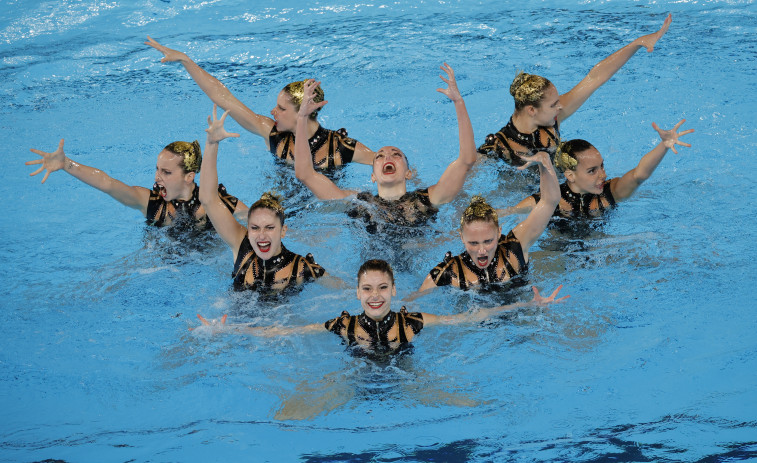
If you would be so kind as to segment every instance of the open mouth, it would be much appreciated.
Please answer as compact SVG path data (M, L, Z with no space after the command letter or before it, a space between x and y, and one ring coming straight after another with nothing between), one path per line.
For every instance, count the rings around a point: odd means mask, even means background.
M258 247L258 248L262 253L266 253L270 251L271 247L271 242L269 241L261 241L256 243Z
M382 169L382 173L387 174L392 174L396 172L396 168L395 164L391 162L387 162L383 167Z
M382 307L384 303L383 301L379 302L367 302L367 304L370 308L374 309L378 309Z
M165 198L167 194L165 187L157 183L155 183L154 185L154 189L157 186L159 195L163 198Z
M488 262L488 256L484 256L482 257L478 257L477 260L477 265L482 268L487 266Z

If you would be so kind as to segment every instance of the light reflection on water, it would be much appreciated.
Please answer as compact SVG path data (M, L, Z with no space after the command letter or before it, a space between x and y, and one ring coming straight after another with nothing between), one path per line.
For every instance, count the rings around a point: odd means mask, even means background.
M603 1L557 10L545 2L530 10L490 1L472 9L465 3L285 5L180 1L123 5L105 2L7 3L2 6L2 131L10 151L2 194L11 200L2 223L2 293L7 327L1 355L3 418L0 460L100 461L96 458L181 461L254 454L262 460L345 461L506 460L696 460L709 456L742 460L755 457L754 358L754 224L738 194L718 204L722 191L749 192L755 181L750 157L756 133L744 109L754 107L755 80L725 77L755 75L754 4L734 2L636 3L631 8ZM163 231L145 230L138 215L58 172L42 187L21 162L33 158L27 148L51 149L64 136L68 153L129 183L151 185L155 155L172 139L202 139L210 103L176 66L158 64L159 54L140 44L148 34L169 46L185 50L254 109L266 115L283 83L311 75L323 80L329 102L321 121L327 128L345 127L368 146L399 145L421 173L414 188L433 183L458 150L453 110L436 94L438 66L444 59L454 66L479 139L506 123L506 88L517 69L544 73L566 92L599 60L637 34L658 27L667 10L673 10L674 25L652 55L642 51L563 126L563 135L591 140L604 155L610 176L626 172L654 143L653 120L665 127L685 116L696 131L693 149L668 155L653 177L603 225L579 237L550 230L533 250L529 282L547 290L562 282L573 299L559 306L504 315L480 325L424 331L404 354L378 360L357 355L328 333L283 339L190 334L196 312L253 324L317 323L357 307L353 290L334 291L314 284L288 299L268 300L229 291L230 252L218 241L199 251L179 244ZM344 217L349 205L315 202L263 149L260 141L246 133L221 145L220 176L231 192L249 202L271 187L286 195L291 230L284 243L295 252L311 252L324 267L349 283L362 260L381 254L396 260L400 298L410 294L445 253L462 249L454 229L466 198L444 206L424 237L373 237ZM486 159L476 167L464 193L482 193L502 208L533 192L530 176L496 171L501 165ZM528 286L501 293L464 293L443 289L414 302L409 309L452 314L530 297ZM336 177L341 186L373 190L366 167L353 164ZM307 420L276 420L294 413L317 415ZM503 218L505 232L521 218ZM691 55L707 56L706 66Z

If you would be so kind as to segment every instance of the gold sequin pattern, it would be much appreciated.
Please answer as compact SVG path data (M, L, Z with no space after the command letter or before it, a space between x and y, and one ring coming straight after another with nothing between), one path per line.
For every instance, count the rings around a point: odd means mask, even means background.
M202 160L201 151L199 141L196 140L191 143L182 141L176 141L167 145L164 149L182 157L182 167L185 172L199 172Z
M475 195L471 200L469 205L463 212L461 219L461 228L464 224L478 221L491 222L498 225L498 215L495 209L480 195Z

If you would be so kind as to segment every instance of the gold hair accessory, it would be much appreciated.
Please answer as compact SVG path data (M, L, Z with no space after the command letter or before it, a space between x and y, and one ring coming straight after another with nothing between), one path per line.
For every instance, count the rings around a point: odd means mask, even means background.
M480 195L474 195L468 207L463 211L461 219L461 228L464 224L478 221L491 222L498 225L498 215L495 209Z
M554 161L555 166L562 171L571 170L575 170L579 160L576 159L564 149L565 143L561 143L557 148Z
M199 172L202 161L200 143L196 140L191 143L180 141L173 142L164 148L178 155L180 155L183 159L183 169L187 172Z
M272 192L265 192L257 202L250 207L250 209L263 208L269 209L273 211L282 216L286 213L281 203L282 199L280 196Z

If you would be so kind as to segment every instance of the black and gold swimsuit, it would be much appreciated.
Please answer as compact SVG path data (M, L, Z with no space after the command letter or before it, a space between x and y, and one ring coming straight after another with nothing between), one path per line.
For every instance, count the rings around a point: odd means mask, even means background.
M494 258L487 267L482 269L477 266L467 251L454 257L448 252L443 261L431 270L429 274L437 286L451 285L466 290L477 285L484 285L490 283L505 282L520 274L525 274L528 270L521 244L511 230L507 236L501 234Z
M424 324L422 313L408 313L404 305L399 312L390 312L380 321L373 320L364 313L352 317L347 311L343 311L340 317L325 322L324 327L328 330L341 336L350 345L397 347L402 344L410 342L422 329Z
M561 198L559 203L553 214L554 217L573 218L593 218L601 216L604 212L615 207L616 203L611 190L611 185L617 181L617 177L616 178L606 181L601 194L581 194L572 192L566 182L560 186L561 194ZM538 204L540 198L540 192L533 195L532 196Z
M213 227L206 214L199 199L199 189L196 184L192 193L192 197L188 200L174 200L166 201L160 194L160 188L156 185L154 185L149 197L146 213L146 222L150 225L161 227L166 226L170 226L180 218L190 219L194 226L200 230L211 230ZM225 188L222 184L218 184L218 194L224 205L233 213L238 202L237 198L227 193Z
M297 286L325 275L325 270L315 262L311 253L304 257L287 250L282 243L281 253L265 261L256 255L247 236L246 235L240 245L232 274L234 290L259 290L264 288L279 291L291 287Z
M357 204L347 212L351 218L361 218L366 222L368 231L374 233L377 229L379 224L390 224L408 227L413 227L424 224L430 219L434 218L438 210L431 202L427 188L406 193L396 200L388 200L368 192L357 193L356 200Z
M336 131L332 131L319 126L316 132L309 140L310 150L313 157L313 164L316 169L329 169L346 164L352 161L357 141L348 137L345 128ZM294 163L295 136L293 132L278 132L275 125L269 135L270 152L279 158L290 163Z
M495 134L488 134L485 141L477 150L481 154L495 156L514 166L520 166L526 164L516 153L532 155L545 150L553 160L560 141L559 123L555 122L554 126L540 126L534 133L526 134L517 131L511 117L509 122Z

